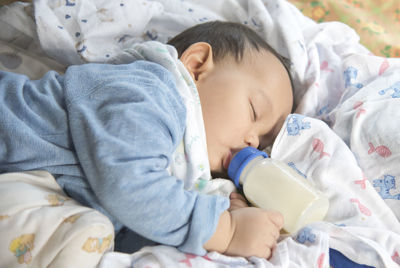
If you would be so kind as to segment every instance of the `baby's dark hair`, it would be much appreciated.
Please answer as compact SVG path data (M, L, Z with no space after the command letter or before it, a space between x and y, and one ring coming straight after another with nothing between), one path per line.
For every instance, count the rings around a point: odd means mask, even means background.
M290 71L289 72L290 64L289 60L279 54L264 40L254 31L246 25L238 23L218 21L213 21L199 24L187 29L171 39L168 43L176 48L179 58L185 50L193 44L199 42L206 42L212 47L213 59L216 63L228 55L232 55L238 63L242 60L245 49L251 48L259 51L263 49L270 52L280 60L286 69L292 82Z
M212 21L200 24L199 24L187 29L170 40L168 44L172 45L177 49L179 56L191 45L198 42L205 42L211 45L213 53L213 60L218 61L228 55L230 55L234 57L236 61L240 62L243 57L244 51L248 46L260 52L261 48L271 52L279 57L281 57L277 52L254 31L250 28L240 23L217 21Z

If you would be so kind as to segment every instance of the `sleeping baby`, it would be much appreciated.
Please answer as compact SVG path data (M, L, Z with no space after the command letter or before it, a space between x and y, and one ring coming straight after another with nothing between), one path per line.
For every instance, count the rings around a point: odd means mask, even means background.
M273 143L292 108L293 100L291 80L283 58L250 28L240 24L216 21L198 25L183 32L171 40L168 45L152 42L135 45L126 52L134 62L125 64L87 64L69 67L64 75L49 71L41 80L31 81L26 76L0 71L0 122L1 128L0 167L1 173L34 170L45 170L52 174L65 193L71 198L108 216L115 228L115 249L124 252L134 252L143 246L157 243L174 246L185 252L201 255L213 251L235 256L269 258L276 245L283 222L282 215L278 212L240 206L243 197L233 194L230 198L198 192L195 186L214 177L225 177L232 154L247 146L263 149Z

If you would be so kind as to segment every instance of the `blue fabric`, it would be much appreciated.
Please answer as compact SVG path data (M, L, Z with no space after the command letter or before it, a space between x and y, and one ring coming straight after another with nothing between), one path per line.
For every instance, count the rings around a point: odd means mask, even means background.
M329 250L329 254L330 264L331 268L374 268L371 266L365 265L356 263L352 261L345 256L340 252L331 248Z
M175 246L184 251L201 255L206 253L202 246L211 236L215 230L220 214L229 207L229 200L223 197L206 195L184 190L183 181L169 175L166 169L170 162L172 154L184 135L186 111L184 105L176 88L174 79L168 71L158 64L140 61L124 65L89 64L69 67L64 76L50 71L41 80L31 81L25 76L0 71L0 172L8 172L39 169L47 170L52 173L68 195L85 205L96 208L110 217L114 224L117 232L125 226L148 239L164 244Z

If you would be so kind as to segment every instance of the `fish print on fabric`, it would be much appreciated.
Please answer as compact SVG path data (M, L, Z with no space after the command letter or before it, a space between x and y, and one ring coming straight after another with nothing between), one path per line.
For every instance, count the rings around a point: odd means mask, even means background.
M381 145L376 147L373 145L374 144L370 142L368 143L369 147L368 154L376 153L380 156L384 158L390 157L392 153L390 149L387 147L383 145Z
M359 118L361 115L366 113L366 110L362 107L364 103L362 101L358 101L354 103L353 108L355 110L357 110L356 117L357 118Z
M391 257L393 261L400 265L400 255L396 250Z
M334 70L330 68L329 67L329 62L325 60L321 62L320 69L322 71L330 72L334 72Z
M318 257L317 262L318 268L320 268L324 267L323 264L324 266L325 254L326 253L320 253L322 254Z
M330 157L330 154L324 151L324 144L320 139L316 138L312 140L312 143L313 151L319 153L319 159L321 159L325 156Z
M381 65L379 69L379 75L382 75L390 66L389 61L385 58Z
M354 183L360 185L361 189L366 189L366 182L368 179L366 178L364 173L362 173L362 179L360 180L355 180Z
M192 267L192 263L191 260L195 261L195 259L200 258L201 258L208 261L212 261L213 260L206 255L202 256L200 256L196 255L187 253L185 253L185 259L179 261L179 263L183 263L186 264L187 267ZM147 265L146 267L148 267Z
M350 202L357 204L358 206L359 211L363 214L367 216L371 216L372 215L371 211L356 198L352 198L351 197Z

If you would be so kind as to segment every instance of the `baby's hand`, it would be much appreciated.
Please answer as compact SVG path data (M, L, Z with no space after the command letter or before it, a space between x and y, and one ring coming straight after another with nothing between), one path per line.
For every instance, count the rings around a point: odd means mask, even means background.
M248 205L245 198L240 194L235 192L232 192L229 197L230 199L230 206L228 210L228 211L232 212L231 211L241 208L248 207Z
M283 224L283 217L280 213L273 211L268 211L253 207L245 207L237 209L231 211L232 223L232 228L234 228L234 233L232 238L225 253L228 255L241 256L246 257L255 256L263 258L270 258L272 251L275 247Z

